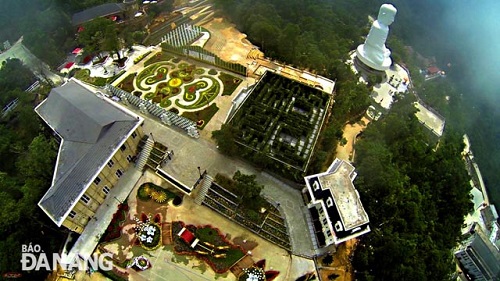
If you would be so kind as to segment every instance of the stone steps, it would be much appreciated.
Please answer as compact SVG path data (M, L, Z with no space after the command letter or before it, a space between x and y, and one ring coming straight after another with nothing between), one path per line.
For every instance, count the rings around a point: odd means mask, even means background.
M150 154L152 150L154 145L154 142L149 136L141 152L138 160L136 166L139 170L143 170L146 164Z
M213 180L213 178L207 174L205 174L203 182L197 196L194 201L196 204L201 205L207 194L209 189L212 184Z

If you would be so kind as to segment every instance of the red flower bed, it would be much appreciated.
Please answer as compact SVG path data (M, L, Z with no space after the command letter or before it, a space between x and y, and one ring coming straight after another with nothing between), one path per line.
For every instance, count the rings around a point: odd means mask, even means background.
M126 220L126 216L129 209L128 205L126 204L122 204L118 205L118 210L113 215L112 221L111 221L103 235L102 241L107 242L119 238L121 235L122 225L125 220Z
M197 227L193 225L189 225L185 226L184 222L173 222L172 226L172 230L174 241L174 250L176 254L196 256L199 259L204 261L217 273L221 274L227 272L239 259L243 257L245 252L243 248L239 246L231 244L220 231L220 230L209 225L201 226ZM210 231L216 232L214 236L215 236L214 241L209 241L216 246L229 246L228 253L228 258L232 250L232 255L234 255L234 251L240 251L241 257L235 260L218 259L209 255L202 255L195 252L195 249L190 248L177 234L183 226L196 236L197 230L202 229L210 228ZM203 241L198 242L203 244Z
M154 217L153 220L154 222L159 224L161 221L161 215L157 213Z
M146 214L145 213L141 213L141 221L145 223L146 221L147 223L148 218Z

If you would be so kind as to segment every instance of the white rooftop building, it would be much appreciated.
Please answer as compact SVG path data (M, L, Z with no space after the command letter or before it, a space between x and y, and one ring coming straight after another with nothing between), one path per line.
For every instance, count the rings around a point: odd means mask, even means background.
M349 163L343 160L336 158L326 172L305 177L307 192L304 188L304 192L309 200L308 207L310 214L318 248L326 247L335 244L339 244L351 239L367 233L370 231L368 216L360 200L359 194L355 188L353 182L357 174L354 167Z

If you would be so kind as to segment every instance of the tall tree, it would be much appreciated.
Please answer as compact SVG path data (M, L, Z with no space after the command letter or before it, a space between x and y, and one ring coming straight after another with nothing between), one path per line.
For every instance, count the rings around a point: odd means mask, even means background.
M101 52L106 50L106 47L114 47L114 42L111 40L107 41L106 36L109 35L113 35L112 29L110 27L109 32L111 34L107 34L108 28L115 23L109 19L105 18L97 18L83 25L84 30L78 34L78 42L83 45L85 53L93 55L98 54L100 55Z

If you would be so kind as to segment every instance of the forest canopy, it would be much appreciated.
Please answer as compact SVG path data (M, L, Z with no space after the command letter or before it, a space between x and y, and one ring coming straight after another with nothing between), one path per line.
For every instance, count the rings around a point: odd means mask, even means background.
M463 148L462 135L450 128L437 146L429 140L426 130L416 119L412 95L396 103L387 115L378 121L370 124L357 144L355 164L358 174L356 185L371 221L372 232L362 238L354 256L354 269L359 280L446 280L454 270L451 250L459 240L463 218L471 209L469 180L461 154ZM348 54L362 41L362 36L367 33L368 21L366 17L367 5L373 5L373 14L379 10L377 4L361 1L258 1L216 0L217 5L251 41L259 45L269 57L307 68L337 80L335 100L328 126L324 130L311 172L320 172L342 134L342 128L346 122L356 120L368 105L368 87L356 83L357 79L344 64ZM416 66L399 39L395 35L390 40L396 62L405 61L411 69L416 70ZM414 31L423 27L419 24Z

